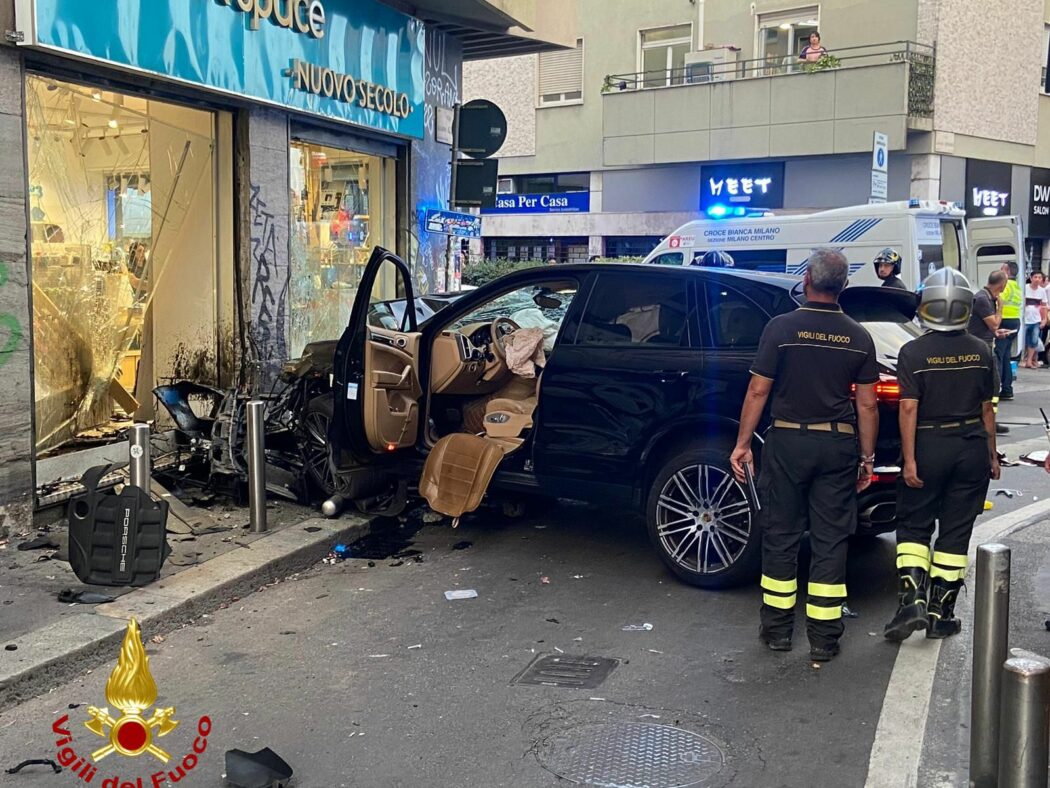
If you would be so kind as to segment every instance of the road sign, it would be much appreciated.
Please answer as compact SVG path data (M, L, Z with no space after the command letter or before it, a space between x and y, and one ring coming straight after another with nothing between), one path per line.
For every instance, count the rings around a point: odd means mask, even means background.
M888 173L888 137L885 133L875 132L873 143L872 170L884 173Z
M873 170L871 176L871 195L868 203L882 203L887 201L888 193L888 178L887 173Z
M425 218L427 232L467 238L481 238L481 217L470 214L450 211L441 211L428 209Z

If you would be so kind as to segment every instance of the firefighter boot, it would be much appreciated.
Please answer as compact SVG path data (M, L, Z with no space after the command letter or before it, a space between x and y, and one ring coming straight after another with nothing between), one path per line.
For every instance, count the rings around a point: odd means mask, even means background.
M926 595L928 574L924 569L917 567L906 567L898 570L899 578L899 607L893 619L884 629L884 638L896 642L904 641L913 631L927 628L928 618Z
M928 625L926 637L932 639L942 639L957 634L961 631L961 621L954 617L954 609L958 593L962 585L962 580L949 581L942 578L934 578L931 585L928 612Z

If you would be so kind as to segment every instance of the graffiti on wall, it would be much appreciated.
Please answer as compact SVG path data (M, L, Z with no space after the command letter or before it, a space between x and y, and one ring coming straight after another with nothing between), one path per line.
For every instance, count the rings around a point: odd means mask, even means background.
M253 337L259 361L266 363L287 358L287 297L289 282L287 267L282 271L278 263L277 240L275 218L261 194L261 187L252 184L249 208L251 226L252 314Z
M417 212L413 238L413 259L418 285L424 292L445 289L444 274L447 240L445 235L433 234L426 231L425 218L427 209L448 209L451 188L451 147L435 141L436 110L438 106L453 108L461 99L462 52L457 41L437 31L427 29L426 37L425 83L426 89L424 139L414 144L413 201Z
M22 324L16 316L8 312L2 312L0 316L0 342L4 333L6 332L7 338L0 347L0 369L6 366L21 343L23 336ZM6 263L0 260L0 288L6 285L8 278L8 272Z

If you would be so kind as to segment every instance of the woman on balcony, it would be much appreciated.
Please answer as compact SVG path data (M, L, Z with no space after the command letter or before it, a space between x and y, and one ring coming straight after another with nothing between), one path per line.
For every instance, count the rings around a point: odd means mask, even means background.
M821 45L821 37L819 33L815 31L809 35L809 44L803 48L799 55L799 60L814 63L818 61L823 56L828 54L828 50Z

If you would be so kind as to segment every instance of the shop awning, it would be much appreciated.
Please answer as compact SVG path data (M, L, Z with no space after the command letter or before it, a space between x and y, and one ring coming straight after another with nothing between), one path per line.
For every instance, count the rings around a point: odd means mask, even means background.
M432 28L456 37L463 43L465 60L526 54L553 49L576 46L576 5L559 0L383 0L388 4L425 21Z

